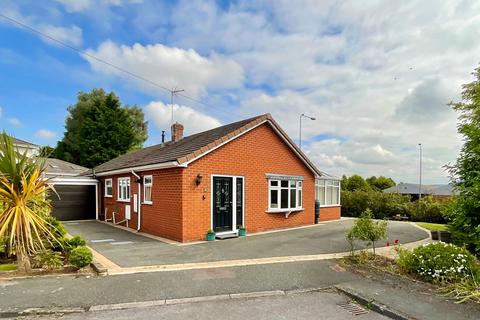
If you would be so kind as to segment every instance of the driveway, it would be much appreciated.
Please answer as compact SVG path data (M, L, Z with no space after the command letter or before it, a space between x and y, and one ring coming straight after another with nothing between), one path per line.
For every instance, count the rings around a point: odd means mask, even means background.
M232 239L186 245L169 244L111 226L101 222L93 221L65 222L65 225L70 234L82 236L92 248L113 262L121 267L132 267L218 261L244 259L249 259L322 254L344 252L350 250L344 236L353 223L353 219L342 219L342 220L319 224L311 227L254 235ZM396 238L402 243L412 242L424 239L429 236L426 232L407 222L398 222L390 221L389 226L389 241L393 242ZM357 248L363 248L365 244L357 244Z

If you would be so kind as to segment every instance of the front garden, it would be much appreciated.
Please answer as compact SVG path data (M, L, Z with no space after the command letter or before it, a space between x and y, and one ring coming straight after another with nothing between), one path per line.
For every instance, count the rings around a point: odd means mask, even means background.
M0 137L0 198L0 275L9 276L21 274L33 274L75 272L79 271L84 272L92 261L92 252L87 248L84 240L79 237L67 238L67 233L63 225L52 216L49 194L55 194L55 190L44 176L44 164L40 159L30 158L14 149L12 139L4 132Z
M471 302L480 304L480 263L476 257L465 248L448 243L438 242L427 243L411 250L405 248L397 241L385 244L397 253L393 259L377 255L375 251L376 244L387 238L387 221L373 221L371 211L366 210L346 234L346 239L351 249L351 255L343 260L344 264L353 271L371 275L385 274L412 281L422 282L433 286L435 293L447 297L454 298L457 303ZM372 250L364 250L359 252L355 250L356 241L365 241L372 246Z

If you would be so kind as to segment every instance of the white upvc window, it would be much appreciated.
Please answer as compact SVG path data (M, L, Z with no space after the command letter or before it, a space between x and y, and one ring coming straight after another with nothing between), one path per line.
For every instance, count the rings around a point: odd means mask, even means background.
M111 178L110 179L106 179L104 183L104 196L107 197L112 197L113 195L113 182Z
M315 198L319 201L321 206L336 206L340 205L340 181L336 180L320 179L316 180Z
M143 191L144 201L142 201L146 204L152 204L152 195L153 179L152 175L148 175L143 177Z
M118 178L118 201L130 201L130 178L128 177L121 177L123 178Z
M269 204L268 211L283 211L298 210L302 209L302 187L303 181L295 180L283 180L269 179Z

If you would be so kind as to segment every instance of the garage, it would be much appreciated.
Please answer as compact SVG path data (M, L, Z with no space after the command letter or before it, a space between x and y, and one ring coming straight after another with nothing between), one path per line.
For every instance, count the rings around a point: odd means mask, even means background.
M96 219L96 185L72 185L56 184L54 187L59 196L55 195L52 195L52 215L58 219L63 221L68 220L75 220Z
M45 174L48 179L50 184L54 187L58 195L52 193L50 197L52 206L52 215L58 219L63 221L70 220L79 220L96 219L98 216L98 206L97 185L98 181L92 177L91 171L87 168L71 163L57 159L49 158L45 160Z

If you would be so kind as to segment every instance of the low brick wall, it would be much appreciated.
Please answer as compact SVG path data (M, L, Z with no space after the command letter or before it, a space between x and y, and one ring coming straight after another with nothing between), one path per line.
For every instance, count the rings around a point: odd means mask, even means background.
M334 207L322 207L320 208L320 212L319 221L324 221L335 220L340 219L341 215L341 208L340 206L336 206Z

